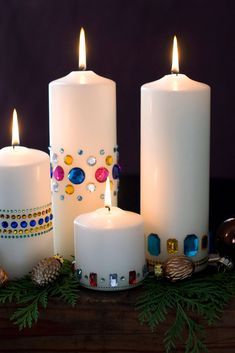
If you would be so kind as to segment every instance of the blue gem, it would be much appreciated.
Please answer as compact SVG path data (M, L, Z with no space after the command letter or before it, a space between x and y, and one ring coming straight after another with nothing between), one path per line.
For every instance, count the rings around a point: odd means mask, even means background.
M81 184L85 179L85 174L83 170L80 168L77 167L73 168L69 171L68 178L69 179L71 183L76 184Z
M50 214L50 220L54 219L53 218L53 214Z
M120 165L116 164L113 166L112 173L113 179L119 179L120 177L121 172L121 168Z
M42 225L44 221L43 218L41 218L38 220L38 224L41 225Z
M18 227L18 223L14 221L12 222L11 223L11 227L13 228L17 228Z
M27 222L26 221L22 221L20 224L20 225L22 228L26 228L27 226Z
M45 218L45 222L48 223L49 221L49 216L46 216Z
M197 254L198 250L199 243L198 238L195 234L189 234L191 235L187 235L184 241L184 254L187 256L195 256Z
M30 222L30 226L33 227L36 225L36 221L35 220L31 220Z
M158 256L160 253L160 239L157 234L152 233L148 236L147 240L148 252L151 254L149 255Z
M2 223L2 227L5 228L9 227L8 226L8 222L4 221Z
M51 163L50 164L50 178L54 177L53 176L53 167Z

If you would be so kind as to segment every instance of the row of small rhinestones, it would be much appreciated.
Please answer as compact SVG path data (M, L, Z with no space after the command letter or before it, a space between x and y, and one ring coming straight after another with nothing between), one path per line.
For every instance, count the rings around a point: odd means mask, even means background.
M16 209L0 209L0 212L3 213L21 213L25 214L23 213L33 212L44 209L50 207L51 207L51 203L49 203L49 204L34 208L24 209L20 210Z
M1 219L19 219L17 220L24 219L29 218L29 219L33 217L35 218L36 217L45 216L43 215L50 214L51 212L51 208L48 208L48 209L41 211L39 211L27 214L24 213L22 209L22 213L24 214L11 214L10 216L8 209L6 212L8 211L8 213L1 213L0 216ZM3 211L5 210L0 210L0 212L5 212ZM31 212L30 209L29 212ZM34 211L33 209L32 211Z
M33 237L39 236L45 234L49 232L54 228L50 227L52 228L49 228L52 224L48 224L47 223L46 228L48 228L50 229L44 230L44 231L32 234L24 234L19 233L19 235L0 235L0 238L5 239L21 239ZM44 226L41 228L40 226L40 229L43 229L46 227ZM24 232L26 233L26 231ZM14 234L16 234L15 232ZM35 229L34 230L35 232ZM4 234L4 231L3 232Z

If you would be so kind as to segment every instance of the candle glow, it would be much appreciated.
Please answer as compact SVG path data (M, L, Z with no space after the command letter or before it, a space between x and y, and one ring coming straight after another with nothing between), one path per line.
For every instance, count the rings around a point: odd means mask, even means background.
M174 36L173 43L172 61L171 73L174 74L178 74L179 72L179 64L178 51L177 38L178 37Z
M105 202L104 200L105 207L110 208L111 208L112 205L111 200L111 194L110 181L108 176L106 180L105 193Z
M12 145L13 147L17 145L19 145L20 141L19 136L19 132L18 121L16 109L14 109L13 114L12 131Z
M86 48L85 37L85 33L83 28L81 28L79 42L79 69L82 70L86 70Z

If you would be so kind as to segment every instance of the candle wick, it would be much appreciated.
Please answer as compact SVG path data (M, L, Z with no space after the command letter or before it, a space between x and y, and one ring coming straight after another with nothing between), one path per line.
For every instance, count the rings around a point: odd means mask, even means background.
M171 74L175 74L177 77L179 74L179 72L174 70L171 70Z
M104 207L107 208L109 212L111 211L111 207L107 205Z

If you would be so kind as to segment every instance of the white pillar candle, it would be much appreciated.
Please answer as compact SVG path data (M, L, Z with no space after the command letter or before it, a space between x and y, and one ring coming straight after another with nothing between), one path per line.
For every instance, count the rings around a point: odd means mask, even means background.
M49 156L44 152L20 146L2 148L0 151L0 264L8 273L10 278L19 277L28 273L38 261L47 256L53 255L52 210L51 212L50 171L50 167Z
M132 288L139 284L144 278L146 274L143 220L141 216L132 212L124 211L120 208L108 206L101 208L89 213L79 215L74 222L75 252L76 269L78 277L82 286L97 290L120 290Z
M52 181L53 199L53 209L55 217L54 227L55 239L55 251L67 257L74 253L73 230L73 220L78 214L90 211L102 206L103 200L103 185L108 175L113 179L113 204L116 205L117 193L117 181L120 167L116 164L117 157L116 134L116 97L115 82L100 76L91 71L74 71L68 75L49 84L50 141L51 149L51 159L54 173ZM85 69L85 63L80 63L80 68Z
M164 261L172 255L184 253L192 258L197 266L196 270L204 269L207 259L209 200L209 156L210 134L210 88L205 84L194 81L182 74L178 74L178 69L173 67L173 74L165 76L159 80L143 85L141 89L141 213L144 217L147 242L147 258L152 265L157 261Z

